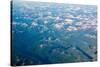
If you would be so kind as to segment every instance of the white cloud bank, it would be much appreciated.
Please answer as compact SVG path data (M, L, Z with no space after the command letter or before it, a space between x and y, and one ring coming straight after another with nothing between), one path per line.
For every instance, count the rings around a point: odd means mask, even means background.
M99 2L99 0L20 0L20 1L41 1L41 2L56 2L56 3L87 4L87 5L97 5L97 4L100 4L98 3ZM15 0L16 1L16 0ZM18 1L18 0L17 1Z

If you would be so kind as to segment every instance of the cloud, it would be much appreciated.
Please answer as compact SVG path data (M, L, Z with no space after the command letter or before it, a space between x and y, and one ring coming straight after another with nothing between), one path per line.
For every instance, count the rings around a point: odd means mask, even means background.
M67 31L74 31L79 30L77 28L73 26L69 26L67 29Z
M44 44L40 44L39 47L42 48L44 47Z
M80 26L84 23L81 22L76 22L75 25Z
M34 27L34 26L38 26L39 25L35 22L32 22L31 26Z
M21 23L22 26L27 27L29 25L26 23Z
M42 33L48 30L48 27L43 25L40 26L42 26L42 30L41 28L40 33Z
M44 21L44 24L47 24L48 22L49 21Z
M96 39L96 36L94 35L86 34L85 37L87 37L91 38Z
M70 26L73 22L73 20L69 19L65 19L64 23L66 24L70 24Z
M12 25L15 26L19 25L23 27L27 27L29 25L26 23L22 23L16 22L12 22Z
M95 5L99 4L98 0L91 0L93 1L89 0L23 0L26 1L34 1L47 2L52 2L61 3L65 3L78 4L88 4ZM19 0L15 0L13 1L17 1Z
M64 23L57 23L53 26L57 29L59 29L63 28Z
M14 26L19 25L21 24L17 22L12 22L12 25L16 25Z

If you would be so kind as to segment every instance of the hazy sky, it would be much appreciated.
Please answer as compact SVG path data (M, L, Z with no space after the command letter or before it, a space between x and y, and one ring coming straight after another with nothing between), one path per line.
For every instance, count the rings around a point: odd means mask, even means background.
M98 0L13 0L16 1L36 1L47 2L51 2L64 3L68 3L81 4L93 4L94 5L98 3Z

